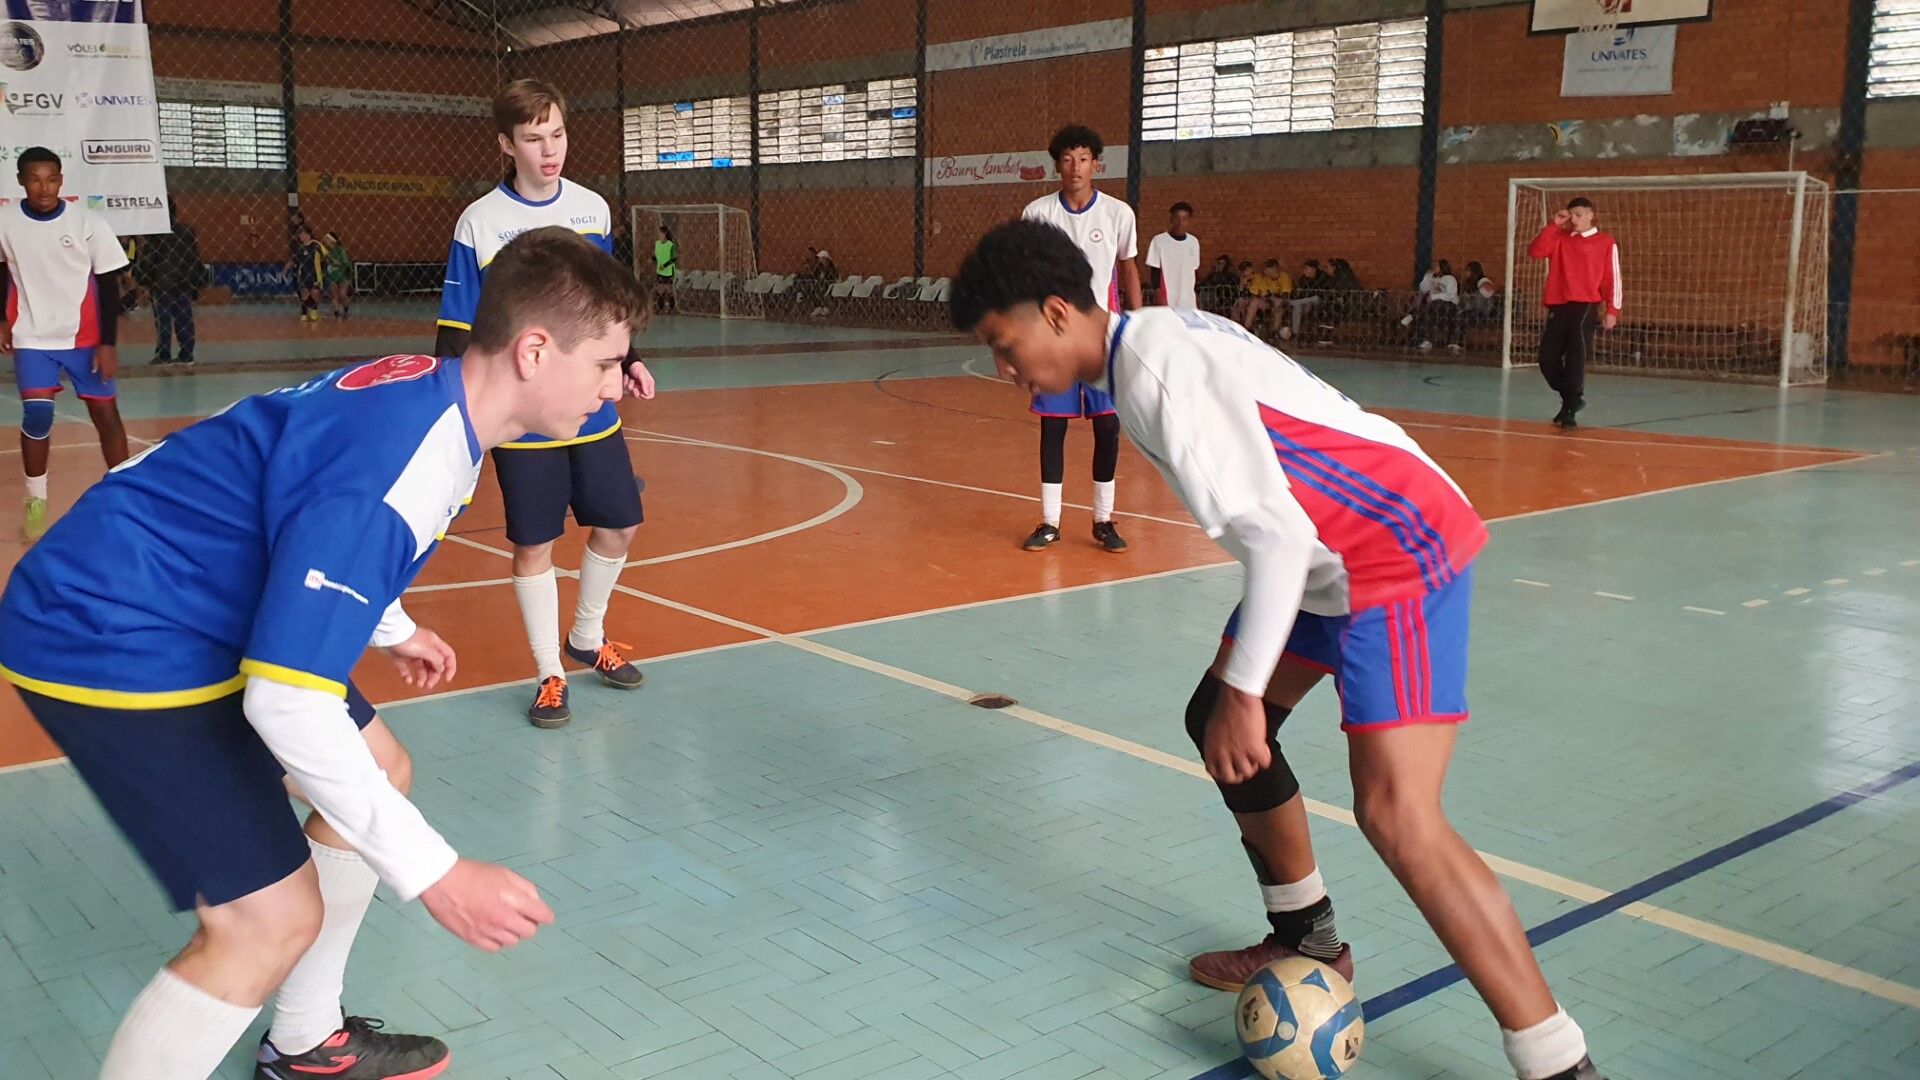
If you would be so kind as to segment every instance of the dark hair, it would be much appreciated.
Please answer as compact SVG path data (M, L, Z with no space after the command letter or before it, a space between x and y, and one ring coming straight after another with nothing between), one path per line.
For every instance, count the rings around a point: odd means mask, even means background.
M1064 231L1049 223L1031 220L1014 220L992 228L965 259L951 284L950 313L955 329L971 333L987 314L1007 311L1024 304L1040 304L1051 297L1059 297L1084 312L1097 307L1091 284L1092 270L1087 257Z
M1050 159L1056 163L1067 153L1075 149L1087 149L1095 159L1101 158L1104 151L1104 145L1100 136L1089 127L1078 124L1069 124L1058 131L1053 137L1049 145Z
M1485 277L1485 273L1481 263L1477 261L1470 261L1467 265L1467 274L1470 280L1470 284L1477 285L1479 280Z
M520 124L544 122L552 109L558 109L564 119L567 107L564 97L558 89L546 82L534 79L518 79L507 84L495 95L492 105L492 113L497 133L511 138L515 127Z
M33 146L25 149L17 156L17 173L23 175L28 165L36 163L49 163L53 165L57 173L62 169L62 163L60 157L49 149L43 146Z
M1442 276L1454 276L1454 272L1448 260L1439 258L1436 262Z
M659 231L665 235L668 242L673 242L674 238L673 234L669 226L663 224L659 226Z
M1188 203L1184 201L1174 203L1170 208L1169 213L1187 212L1190 215L1194 213L1194 208Z
M1279 269L1281 264L1278 259L1270 259L1263 264L1262 269Z
M469 341L476 348L495 352L507 349L528 324L539 320L554 336L563 351L581 339L604 332L611 325L622 322L637 330L645 325L651 306L628 267L565 226L547 226L522 232L499 251L486 272Z
M1584 208L1593 209L1593 204L1587 197L1582 196L1571 199L1567 205L1569 211L1579 208Z

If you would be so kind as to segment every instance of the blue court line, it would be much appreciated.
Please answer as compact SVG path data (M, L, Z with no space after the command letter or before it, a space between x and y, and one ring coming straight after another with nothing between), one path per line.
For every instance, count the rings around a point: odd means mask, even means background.
M1527 935L1530 944L1537 947L1768 844L1805 829L1846 808L1871 799L1920 776L1920 761L1914 761L1881 777L1835 795L1800 812L1760 828L1694 858L1532 928ZM1386 991L1362 1003L1364 1018L1370 1023L1465 979L1460 967L1450 964ZM1193 1080L1239 1080L1256 1075L1252 1067L1243 1057L1198 1074Z

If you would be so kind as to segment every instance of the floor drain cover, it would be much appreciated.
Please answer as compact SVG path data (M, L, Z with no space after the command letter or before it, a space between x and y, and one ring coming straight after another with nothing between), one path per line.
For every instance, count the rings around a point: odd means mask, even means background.
M1003 709L1018 704L1017 700L1003 695L991 694L979 694L969 699L969 704L980 708L994 710Z

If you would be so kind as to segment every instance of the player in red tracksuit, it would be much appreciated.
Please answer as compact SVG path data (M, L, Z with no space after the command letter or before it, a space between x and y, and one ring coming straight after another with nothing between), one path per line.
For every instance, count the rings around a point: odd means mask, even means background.
M1593 203L1585 197L1576 197L1545 226L1528 247L1529 257L1549 260L1544 300L1548 315L1539 346L1539 365L1548 385L1561 396L1562 406L1552 421L1566 430L1576 426L1575 416L1584 406L1584 368L1592 354L1597 326L1614 329L1621 309L1623 297L1618 247L1613 237L1595 228Z

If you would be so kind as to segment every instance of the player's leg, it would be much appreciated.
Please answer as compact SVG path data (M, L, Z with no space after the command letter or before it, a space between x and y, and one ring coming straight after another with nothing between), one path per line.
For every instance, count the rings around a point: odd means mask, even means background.
M492 455L504 501L507 537L513 546L513 586L540 681L527 717L538 727L557 728L570 721L566 680L560 652L559 598L552 560L552 543L564 532L571 485L569 460L564 447L496 449Z
M1063 499L1065 444L1069 418L1080 415L1079 395L1077 388L1058 395L1041 395L1034 397L1030 409L1041 416L1039 450L1041 481L1042 521L1023 542L1023 547L1030 551L1043 550L1058 541Z
M1283 721L1337 660L1338 622L1303 613L1265 693L1274 763L1257 778L1239 785L1218 785L1234 816L1259 885L1270 928L1267 938L1248 947L1200 954L1190 961L1190 976L1200 983L1220 989L1237 990L1264 964L1286 955L1306 955L1328 963L1350 980L1354 973L1351 949L1338 936L1332 902L1314 856L1303 796L1276 738ZM1205 729L1222 686L1220 674L1226 664L1238 615L1236 610L1213 665L1188 705L1188 728L1197 746L1204 747Z
M108 468L116 466L129 456L128 441L124 425L117 406L117 385L114 379L105 377L95 369L95 350L90 347L60 351L54 354L74 387L76 395L84 402L97 433L103 457Z
M1342 660L1342 726L1348 731L1356 816L1363 832L1498 1020L1510 1061L1524 1080L1566 1076L1587 1057L1583 1034L1554 1001L1509 898L1489 868L1448 822L1442 804L1443 785L1460 722L1467 718L1466 679L1472 568L1429 596L1355 614L1350 620Z
M419 1077L450 1059L448 1048L436 1038L385 1032L360 1017L347 1017L340 1001L351 947L374 896L379 877L318 812L309 813L304 830L315 870L324 913L317 937L280 984L272 1024L262 1043L259 1060L286 1075L330 1075L339 1058L352 1056L365 1075ZM389 782L404 795L411 789L412 759L357 688L349 685L348 710ZM289 790L298 798L302 793L288 780Z
M1565 305L1548 308L1538 347L1538 364L1545 382L1558 396L1562 391L1563 360L1566 349L1567 325L1562 313Z
M1087 398L1087 412L1091 419L1094 437L1094 451L1092 465L1093 495L1093 537L1107 552L1120 553L1127 550L1128 544L1119 534L1113 520L1116 492L1115 480L1120 449L1121 427L1110 396L1104 392L1088 387L1083 390Z
M162 367L172 363L175 319L176 315L175 298L179 295L170 291L153 290L150 294L152 313L155 329L155 348L149 364Z
M198 705L132 712L56 700L22 690L29 711L65 753L120 831L153 873L175 910L197 909L200 925L188 945L163 968L134 1000L107 1051L102 1080L205 1077L212 1073L319 931L322 913L317 877L297 820L288 809L281 768L245 720L240 693Z
M1597 303L1578 305L1578 321L1569 339L1562 393L1567 415L1566 427L1574 427L1574 416L1584 408L1584 377L1586 367L1593 357L1596 336L1604 311L1603 305Z
M575 520L591 529L582 561L576 611L564 648L569 657L592 668L605 684L622 689L636 689L644 682L643 675L623 654L633 647L606 638L604 620L612 594L625 565L633 537L644 516L639 482L634 473L629 447L620 431L612 435L566 448L571 473L572 507Z
M16 384L21 400L20 448L25 486L22 532L26 539L33 540L44 534L48 526L47 477L50 454L50 437L55 421L55 399L60 390L59 366L52 354L42 350L15 348L13 356Z

